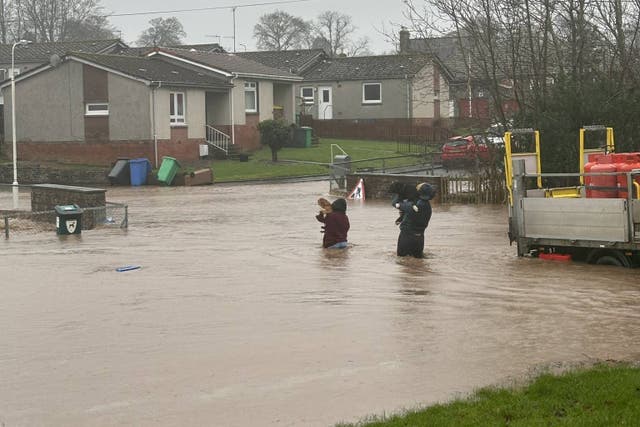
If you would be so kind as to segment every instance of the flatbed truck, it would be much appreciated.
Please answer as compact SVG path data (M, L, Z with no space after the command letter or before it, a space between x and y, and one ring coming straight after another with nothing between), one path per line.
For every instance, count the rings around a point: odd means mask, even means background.
M540 188L527 190L527 182L534 178L539 182L542 177L603 175L586 173L578 174L556 174L526 173L525 161L514 158L510 163L510 173L512 180L509 190L510 195L509 212L509 241L516 244L518 256L542 256L542 254L558 254L567 256L574 260L595 264L635 267L640 266L640 204L638 186L640 168L626 172L627 188L635 188L635 191L628 191L627 198L588 198L584 196L584 188L576 187L576 191L568 197L552 197L550 191Z

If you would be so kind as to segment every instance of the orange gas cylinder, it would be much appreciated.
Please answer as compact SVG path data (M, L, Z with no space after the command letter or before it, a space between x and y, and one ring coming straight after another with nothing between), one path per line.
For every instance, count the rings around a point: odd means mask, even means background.
M618 194L618 198L628 198L627 177L625 173L635 169L640 169L640 162L636 163L622 163L617 165L617 172L623 173L617 176ZM631 194L634 199L638 197L637 191L633 190ZM640 176L636 176L634 181L640 184Z
M611 163L612 159L611 155L607 155L600 153L593 153L588 155L588 162L584 166L584 173L590 173L593 166L603 163ZM587 198L593 198L591 186L595 185L593 183L593 176L586 176L584 180L585 183L586 195Z
M596 198L616 198L618 195L618 184L616 175L601 175L599 176L592 176L590 185L591 195L587 192L587 197ZM616 164L610 163L606 163L604 164L596 164L590 168L590 173L607 173L616 172L617 169Z
M636 163L640 161L640 158L636 157L638 153L614 153L612 154L611 155L612 159L612 163Z

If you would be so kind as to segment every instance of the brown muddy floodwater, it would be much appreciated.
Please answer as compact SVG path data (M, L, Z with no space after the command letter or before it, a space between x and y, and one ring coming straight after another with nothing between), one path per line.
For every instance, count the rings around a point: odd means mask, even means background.
M427 259L398 259L395 254L397 212L385 201L349 202L351 248L345 251L322 250L315 198L328 195L328 182L170 188L108 188L108 200L129 204L130 228L125 233L117 229L85 231L81 236L57 237L54 232L12 237L0 243L0 426L323 426L456 398L484 385L507 383L528 376L535 367L596 359L637 359L640 354L640 283L638 270L518 258L506 238L507 216L505 207L467 206L436 206L427 235ZM117 266L137 264L143 268L119 274Z

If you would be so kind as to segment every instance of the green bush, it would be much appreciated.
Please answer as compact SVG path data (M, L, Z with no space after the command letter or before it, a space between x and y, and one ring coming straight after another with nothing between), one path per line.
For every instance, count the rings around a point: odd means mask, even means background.
M277 152L288 144L290 137L290 127L282 120L276 120L268 119L270 120L265 120L259 123L257 127L261 135L261 144L271 147L272 161L277 163Z

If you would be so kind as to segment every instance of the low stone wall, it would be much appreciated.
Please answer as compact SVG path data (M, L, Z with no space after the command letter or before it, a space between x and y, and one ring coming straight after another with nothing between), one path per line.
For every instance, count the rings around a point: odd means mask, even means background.
M56 162L63 158L66 163L101 165L106 166L110 165L120 158L147 158L154 164L157 146L158 159L160 162L163 156L170 156L184 162L199 160L199 145L206 142L202 139L179 139L174 141L162 140L158 141L156 146L153 141L123 141L101 142L33 142L21 141L17 147L18 154L17 159L36 162ZM10 158L12 154L11 149L4 144L3 150L5 155Z
M41 212L54 210L56 205L69 205L73 204L77 205L81 208L102 207L106 206L106 190L98 188L78 187L74 186L51 184L41 184L32 186L31 193L31 208L33 212ZM88 229L92 229L101 218L95 218L95 215L83 215L83 228Z
M109 184L108 175L110 168L106 167L101 167L71 168L47 166L29 162L18 162L17 168L18 172L18 182L21 184L36 184L43 183L62 184L87 185L94 185L105 186ZM4 163L0 165L0 182L9 183L13 183L13 168L12 163Z
M391 195L387 191L391 183L395 181L411 184L417 184L422 182L426 182L438 189L441 188L441 177L420 175L395 175L371 173L359 173L355 174L347 174L346 187L349 191L356 186L360 179L363 178L366 198L371 199L390 199ZM440 191L433 200L440 203Z

